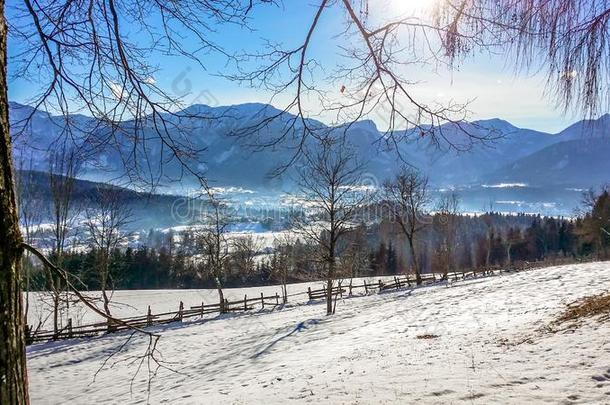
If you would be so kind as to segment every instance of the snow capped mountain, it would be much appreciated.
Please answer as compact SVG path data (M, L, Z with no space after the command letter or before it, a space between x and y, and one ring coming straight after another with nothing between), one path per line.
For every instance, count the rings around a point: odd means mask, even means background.
M561 140L579 140L585 138L593 138L606 137L610 136L610 114L607 113L596 119L588 119L580 121L566 128L557 135Z
M346 131L349 141L366 161L368 174L381 182L406 162L428 174L434 187L474 187L484 184L519 183L548 189L554 186L567 186L576 189L595 186L610 180L610 145L601 139L610 137L610 113L597 119L577 122L556 135L518 127L498 118L468 122L446 124L436 129L435 137L422 136L415 130L396 132L402 141L398 144L400 160L394 146L372 120L363 120L346 127L333 129L316 120L308 120L307 124L320 129ZM267 104L250 103L238 105L215 107L196 105L187 107L176 116L165 117L176 124L175 136L202 150L197 169L219 186L231 186L257 190L289 191L294 185L290 171L281 178L271 176L275 169L291 159L299 134L299 125L287 131L287 124L293 116ZM28 152L35 157L32 169L47 170L46 152L61 135L65 122L62 118L11 102L10 113L13 133L17 135L15 156L19 158ZM114 176L122 170L119 152L111 149L99 155L95 164L89 164L83 174L84 178L99 180ZM97 136L108 131L103 124L91 117L76 115L68 117L76 126L76 134L84 139L93 132ZM152 140L146 144L146 156L151 161L162 161L162 147L154 139L152 126L146 130ZM174 160L165 161L164 173L169 177L180 174L180 165ZM262 149L253 146L275 139L283 133L287 134L285 142ZM32 114L32 122L23 129L22 120ZM132 123L125 121L122 131L129 133ZM487 142L473 142L470 136L486 138ZM189 179L184 178L182 182L188 185Z
M583 188L596 187L610 180L610 137L606 138L587 138L579 140L569 140L556 143L515 161L487 176L491 181L513 182L524 182L537 185L552 184L575 188Z
M555 142L556 137L545 133L527 129L518 128L507 122L499 119L493 119L468 123L443 125L437 132L441 144L436 144L432 139L428 138L419 139L409 144L409 153L421 155L419 166L423 171L429 174L434 183L444 187L479 182L488 173L493 172L515 160L526 156Z

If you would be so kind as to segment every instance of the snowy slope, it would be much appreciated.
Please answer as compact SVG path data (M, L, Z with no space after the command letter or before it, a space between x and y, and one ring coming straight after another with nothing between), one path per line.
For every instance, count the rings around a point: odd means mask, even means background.
M556 143L530 155L512 162L508 165L490 174L485 178L491 181L514 182L525 181L529 184L543 184L547 183L566 186L574 186L586 188L590 187L594 188L608 181L608 174L610 170L610 138L599 137L568 141Z
M160 313L177 311L179 307L179 302L183 301L185 308L200 305L203 301L206 305L218 302L218 294L216 289L175 289L171 290L118 290L113 292L111 298L111 312L114 316L122 318L146 315L149 304L153 313ZM42 329L52 329L52 321L51 314L52 308L48 293L33 292L29 294L30 309L28 313L28 324L37 325L42 321ZM61 314L60 327L65 326L68 318L72 318L74 326L104 321L102 317L80 304L73 304L67 309L63 309ZM281 297L281 285L271 285L246 288L223 288L224 297L230 301L243 300L245 294L250 298L259 297L261 292L266 296L274 296L277 292ZM287 288L290 304L304 304L307 300L307 288L320 289L324 286L324 281L314 281L310 282L288 284ZM369 283L377 283L378 279L384 282L393 280L391 276L353 278L353 285L362 285L364 279ZM85 294L92 298L101 299L101 291L92 291ZM349 284L346 280L342 285Z
M610 285L610 262L559 267L376 295L347 299L339 303L335 317L323 316L323 305L299 305L270 312L231 316L183 325L175 324L163 328L158 348L175 372L161 369L151 383L150 403L206 404L297 403L367 404L390 403L606 403L610 400L610 348L608 341L610 325L590 320L581 328L564 333L544 334L535 330L547 324L571 302L580 297L602 291ZM143 371L137 375L130 393L130 382L138 366L123 362L102 370L93 382L93 376L105 358L124 343L126 334L94 339L32 346L28 350L31 395L33 404L145 403L147 374ZM140 354L146 347L145 337L128 343L125 355L115 357L114 361ZM436 334L438 339L417 339L423 334ZM508 344L522 341L529 336L532 343ZM165 292L159 292L158 298L163 301Z

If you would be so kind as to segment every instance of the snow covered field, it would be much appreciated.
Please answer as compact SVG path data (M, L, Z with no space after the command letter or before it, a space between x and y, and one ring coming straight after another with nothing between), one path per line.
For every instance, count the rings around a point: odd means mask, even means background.
M218 293L216 289L175 289L171 290L117 290L112 293L111 301L111 311L114 316L121 318L146 315L149 304L153 313L157 313L177 311L179 307L179 302L183 301L185 308L201 305L201 303L210 304L218 302ZM30 308L28 312L28 324L36 326L42 321L42 329L52 329L52 306L49 293L33 292L29 294ZM104 319L83 305L79 303L70 305L67 310L62 306L60 326L64 326L71 317L74 325L79 325L104 321ZM277 285L246 288L223 288L223 295L230 301L243 300L245 294L250 298L260 297L261 291L266 296L272 296L277 293L281 298L281 286ZM290 303L303 303L307 301L307 288L319 289L324 287L324 282L320 281L288 284L287 287ZM353 279L353 285L362 285L364 279L369 283L376 283L380 280L385 281L391 281L394 277L386 276ZM101 298L101 292L92 291L85 294L93 298ZM348 278L342 284L349 284ZM363 292L363 288L358 290Z
M129 365L129 356L140 355L147 347L147 337L140 337L128 343L124 354L115 357L94 379L94 375L105 359L125 342L126 333L91 339L56 342L28 347L28 363L32 404L159 403L195 404L312 403L354 404L391 403L610 403L610 325L588 319L582 327L555 334L538 332L571 302L581 297L603 291L610 286L610 262L557 267L354 298L339 301L336 316L325 317L323 304L295 305L278 310L235 315L156 328L162 335L158 348L173 371L160 369L151 384L149 399L147 395L148 375L144 367L136 377L130 391L130 382L138 364ZM159 292L138 301L170 302L175 306L177 292ZM423 339L426 334L437 337Z

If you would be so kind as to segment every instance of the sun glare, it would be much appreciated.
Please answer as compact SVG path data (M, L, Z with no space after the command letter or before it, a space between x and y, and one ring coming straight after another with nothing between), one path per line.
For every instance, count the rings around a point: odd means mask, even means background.
M392 13L398 15L415 14L425 12L432 10L437 0L386 0L387 10Z

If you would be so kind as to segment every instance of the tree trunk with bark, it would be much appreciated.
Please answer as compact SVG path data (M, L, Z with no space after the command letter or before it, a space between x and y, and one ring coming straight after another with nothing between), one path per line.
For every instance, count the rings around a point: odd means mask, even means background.
M20 232L15 189L15 179L12 164L12 148L9 130L7 84L7 26L4 17L4 0L0 0L0 9L2 13L0 17L0 128L2 140L0 142L0 404L20 405L29 403L27 377L25 343L25 324L22 311L21 280L21 258L22 254L21 243L22 237Z
M334 214L335 213L331 212L331 229L329 242L328 257L327 291L327 315L331 315L334 313L333 308L332 292L333 290L333 282L335 275L335 255L336 249L335 245L336 241L335 220Z
M221 286L217 284L217 288L219 299L220 312L223 313L225 313L227 309L225 307L225 301L223 291Z
M417 258L417 254L415 250L415 244L413 238L414 237L408 237L409 246L411 251L412 260L413 266L415 273L416 278L416 282L417 286L422 284L421 274Z
M333 313L332 297L333 287L334 264L330 263L329 264L329 270L327 278L327 292L326 296L327 300L326 299L327 305L327 315L332 315Z

